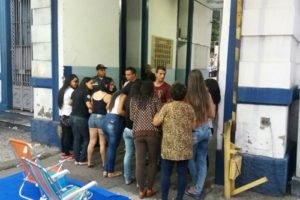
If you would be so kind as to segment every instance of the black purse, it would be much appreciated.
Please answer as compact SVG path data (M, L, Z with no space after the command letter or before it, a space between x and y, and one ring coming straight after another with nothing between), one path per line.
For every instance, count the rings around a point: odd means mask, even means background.
M65 126L66 127L71 127L71 121L70 116L62 115L64 116L60 116L60 120L61 124Z

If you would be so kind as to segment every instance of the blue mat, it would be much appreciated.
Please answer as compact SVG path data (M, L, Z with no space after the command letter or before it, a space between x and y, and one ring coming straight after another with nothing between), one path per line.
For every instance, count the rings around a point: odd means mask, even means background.
M23 176L22 172L21 172L2 178L0 178L0 199L18 200L23 198L20 198L18 193L20 185L22 184ZM95 186L90 189L90 190L93 194L93 195L92 199L96 200L129 200L129 198L121 195L116 194L99 187ZM40 196L40 194L39 190L35 185L30 183L26 183L23 189L23 194L33 199L39 200ZM68 184L70 184L79 186L83 186L85 184L84 183L77 181L73 179L67 178Z

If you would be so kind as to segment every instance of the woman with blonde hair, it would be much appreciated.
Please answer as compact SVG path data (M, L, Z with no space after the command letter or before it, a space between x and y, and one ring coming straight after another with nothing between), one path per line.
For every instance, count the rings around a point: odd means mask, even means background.
M207 173L207 158L209 138L211 134L211 130L208 121L209 118L215 118L215 106L209 93L204 80L202 74L200 70L192 70L189 75L188 80L187 90L186 101L191 104L194 109L196 117L196 121L194 125L193 136L193 156L188 165L190 173L192 177L193 186L189 187L186 191L187 196L188 195L196 198L200 198L201 196L204 184Z

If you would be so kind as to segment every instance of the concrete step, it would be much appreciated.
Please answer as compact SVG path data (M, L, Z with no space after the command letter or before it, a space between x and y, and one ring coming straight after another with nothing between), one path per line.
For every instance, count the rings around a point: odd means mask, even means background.
M27 131L31 131L31 121L33 118L33 113L16 110L5 110L7 111L0 112L0 125L1 127L5 127Z

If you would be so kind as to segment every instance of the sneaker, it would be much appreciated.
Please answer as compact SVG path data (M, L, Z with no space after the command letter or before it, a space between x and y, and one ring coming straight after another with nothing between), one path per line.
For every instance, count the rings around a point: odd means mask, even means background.
M187 196L194 197L192 198L199 200L197 199L201 199L202 194L201 196L202 193L198 193L189 191L188 187L185 191L185 193Z
M126 180L125 179L125 184L128 185L129 185L135 181L135 177L131 177L130 179Z
M77 163L81 166L86 165L88 165L88 162L86 161L85 162L81 162Z
M75 161L74 163L75 165L79 165L79 162Z

